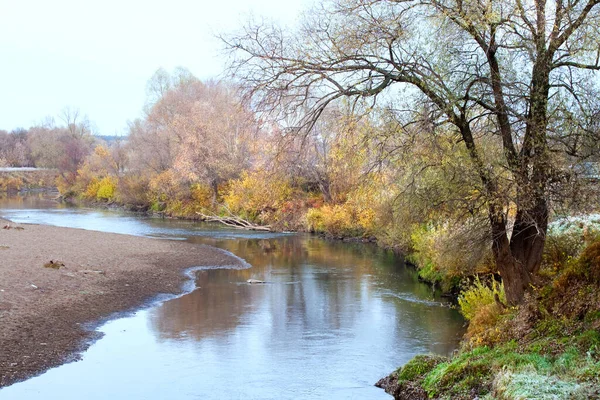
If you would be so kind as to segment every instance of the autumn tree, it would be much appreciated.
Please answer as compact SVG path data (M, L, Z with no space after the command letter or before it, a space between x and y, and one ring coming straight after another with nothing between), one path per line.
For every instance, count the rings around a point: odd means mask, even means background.
M80 123L71 122L71 125L59 126L54 124L53 120L50 120L46 123L37 125L29 129L27 136L27 143L31 152L31 156L36 167L51 168L59 169L64 176L76 174L77 169L83 164L87 155L91 153L95 140L91 133L87 128L87 122L83 121Z
M341 136L343 123L341 111L332 107L319 119L311 131L304 135L297 135L299 128L294 127L278 130L276 135L271 136L271 142L275 147L273 159L278 169L287 176L293 177L297 184L303 186L307 191L318 190L323 196L325 202L331 202L333 198L331 185L334 159L333 150Z
M0 131L0 165L14 167L23 167L32 165L30 148L27 145L27 131L23 129L17 129L10 132Z
M242 170L249 167L254 152L252 148L259 130L259 124L253 113L241 103L235 87L220 82L203 82L194 77L189 71L179 68L172 76L162 70L158 71L148 84L148 101L145 118L135 121L130 127L129 146L131 150L130 157L132 165L159 174L168 171L171 176L176 176L184 183L200 182L212 188L216 200L218 185L228 179L236 178Z
M219 184L229 179L236 178L245 169L250 167L254 150L253 143L259 132L259 125L253 113L241 103L234 87L222 83L212 82L207 82L198 87L194 101L172 120L171 128L175 134L182 142L174 164L175 169L184 176L191 180L197 180L207 183L213 190L216 197Z
M504 281L508 301L512 304L520 303L540 268L550 212L549 190L564 178L562 157L574 159L579 156L582 143L594 143L593 116L598 110L595 74L600 68L600 0L531 1L527 0L328 0L307 13L300 28L295 32L272 25L249 23L241 33L223 39L232 53L231 70L246 86L257 108L277 114L298 115L303 126L310 128L332 101L347 97L357 102L394 99L397 110L404 110L407 120L425 110L432 129L422 134L435 134L437 129L449 129L464 146L485 198L495 264ZM491 162L483 143L498 142L502 149L501 163Z

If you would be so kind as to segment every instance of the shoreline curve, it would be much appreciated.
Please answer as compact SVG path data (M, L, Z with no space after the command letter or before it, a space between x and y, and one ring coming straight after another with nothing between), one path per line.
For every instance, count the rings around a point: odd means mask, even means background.
M105 322L186 294L195 289L194 271L208 268L249 268L244 260L224 250L209 246L183 242L44 225L20 224L0 218L0 388L40 374L51 368L79 359L82 352L103 335L95 330Z

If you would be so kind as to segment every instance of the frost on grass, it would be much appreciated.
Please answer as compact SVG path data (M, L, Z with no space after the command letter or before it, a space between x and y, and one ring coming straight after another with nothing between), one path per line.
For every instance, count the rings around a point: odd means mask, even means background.
M576 400L585 400L591 398L594 390L588 385L562 380L554 376L543 375L534 370L517 372L507 371L503 371L498 374L493 384L493 388L494 398L499 399L524 400L528 399L551 400L559 400L563 399Z

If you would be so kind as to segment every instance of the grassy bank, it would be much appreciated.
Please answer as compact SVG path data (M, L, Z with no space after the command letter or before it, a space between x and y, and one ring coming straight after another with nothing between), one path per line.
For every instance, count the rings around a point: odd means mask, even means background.
M592 399L600 397L600 240L595 236L580 239L583 244L577 245L564 226L559 231L565 236L553 246L561 245L564 251L556 254L556 247L549 246L538 286L531 291L524 304L511 309L503 304L501 285L489 286L479 281L470 289L464 291L459 299L461 310L470 323L461 348L456 355L448 358L430 355L418 356L377 384L398 399ZM575 225L583 230L586 226Z

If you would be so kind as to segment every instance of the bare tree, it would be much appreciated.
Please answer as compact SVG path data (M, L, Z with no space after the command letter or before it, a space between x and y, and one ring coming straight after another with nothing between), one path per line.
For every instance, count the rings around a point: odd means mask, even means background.
M301 119L309 129L332 101L341 98L378 100L383 94L400 96L404 104L414 112L421 104L428 104L431 120L437 126L449 125L464 144L480 180L485 196L496 265L504 280L508 300L512 305L521 302L540 267L549 217L549 189L552 182L560 178L554 153L576 155L581 138L592 133L590 116L596 111L594 72L600 70L600 0L534 0L331 0L324 2L306 17L300 30L291 34L275 26L250 23L240 35L223 38L232 53L231 72L245 83L249 94L260 109L277 113L297 113L308 109ZM503 146L503 163L499 166L490 165L486 157L483 140L498 140ZM508 213L511 203L517 210L511 225ZM403 92L391 91L394 86Z
M68 131L72 136L82 138L91 135L91 124L86 114L82 116L79 109L71 107L64 107L59 116L59 119L64 122L65 126Z

